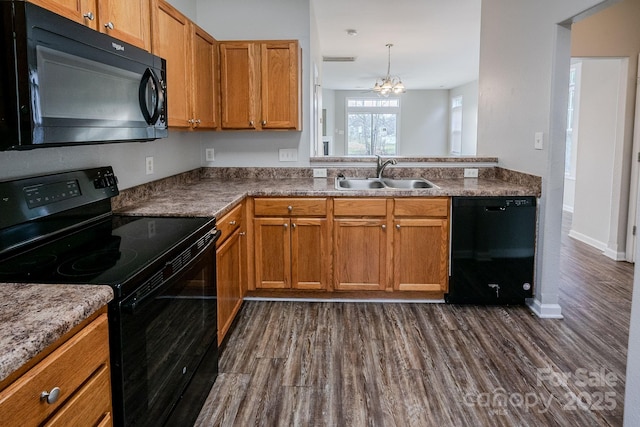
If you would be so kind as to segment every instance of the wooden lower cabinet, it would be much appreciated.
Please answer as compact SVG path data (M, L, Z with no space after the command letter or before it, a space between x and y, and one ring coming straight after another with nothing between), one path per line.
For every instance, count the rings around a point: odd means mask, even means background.
M327 220L323 218L267 218L254 218L256 288L263 289L312 289L317 290L326 289L328 278L329 267L326 262L327 256Z
M397 291L447 291L449 270L448 264L449 254L449 198L404 198L394 200L393 233L393 289Z
M246 259L246 231L244 216L244 204L239 204L217 222L217 226L222 232L216 251L217 289L218 344L222 343L232 324L242 304L245 288L247 270Z
M110 376L108 322L105 308L101 314L65 341L47 355L0 392L0 424L10 426L29 426L34 425L60 426L83 425L112 425L112 413ZM50 402L40 396L43 391L52 393L57 388L60 394Z
M334 290L382 290L386 289L387 273L387 234L385 218L339 218L334 220L334 241L333 252L334 274Z

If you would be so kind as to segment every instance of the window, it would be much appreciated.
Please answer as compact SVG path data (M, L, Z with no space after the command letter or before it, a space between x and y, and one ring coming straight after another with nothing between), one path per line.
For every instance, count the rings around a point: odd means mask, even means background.
M400 99L396 98L379 99L375 98L347 98L346 102L347 126L346 151L347 155L396 155L399 140L398 133L400 113Z
M451 99L451 127L450 142L451 146L450 150L452 155L461 155L462 135L462 114L463 96L457 96Z

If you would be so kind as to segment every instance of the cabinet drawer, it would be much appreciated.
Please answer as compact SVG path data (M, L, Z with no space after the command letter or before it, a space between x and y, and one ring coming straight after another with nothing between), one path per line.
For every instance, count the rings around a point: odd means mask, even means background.
M110 374L108 365L104 364L93 376L54 416L45 426L50 427L57 426L61 427L81 425L97 425L111 417L111 404L110 395L111 391L110 380Z
M98 318L76 334L0 393L0 418L7 425L34 425L39 424L67 402L70 396L96 371L99 366L108 364L109 356L109 348L107 314L102 314ZM60 393L58 400L54 403L50 404L40 398L42 391L50 391L55 387L59 387Z
M254 201L254 211L256 216L326 216L327 210L327 203L326 198L256 198Z
M218 246L225 241L228 237L232 235L234 231L242 225L242 209L244 205L240 204L232 209L230 212L225 215L218 221L216 223L217 228L222 232L221 238L218 242Z
M410 216L433 217L447 217L449 213L449 198L395 198L394 216Z
M336 198L334 201L334 216L386 216L386 206L387 202L386 199L368 198Z

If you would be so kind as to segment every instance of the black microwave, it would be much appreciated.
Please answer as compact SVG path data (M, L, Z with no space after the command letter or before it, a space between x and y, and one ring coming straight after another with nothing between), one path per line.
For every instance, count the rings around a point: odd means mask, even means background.
M167 122L166 63L164 59L27 2L0 0L0 150L30 149L40 147L112 142L145 141L167 137Z

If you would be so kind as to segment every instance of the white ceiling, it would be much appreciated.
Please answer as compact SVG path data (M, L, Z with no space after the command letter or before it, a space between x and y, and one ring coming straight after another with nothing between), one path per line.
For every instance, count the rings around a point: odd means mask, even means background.
M337 63L323 62L322 67L322 87L329 89L371 89L376 79L386 74L388 53L386 43L393 43L391 50L391 74L401 78L407 89L448 89L477 79L479 59L480 10L482 0L311 0L319 32L321 55L326 56L356 56L355 63ZM359 35L351 36L347 34L346 29L356 29Z

